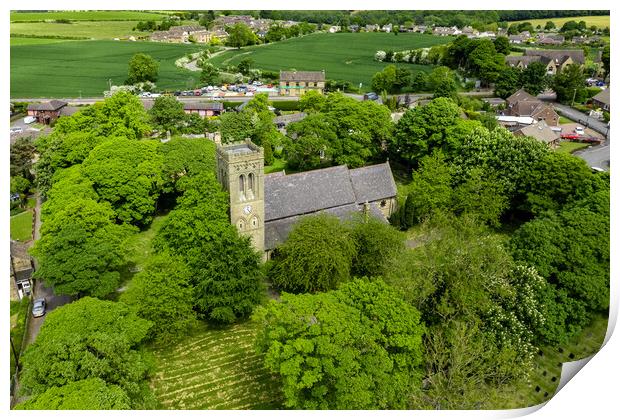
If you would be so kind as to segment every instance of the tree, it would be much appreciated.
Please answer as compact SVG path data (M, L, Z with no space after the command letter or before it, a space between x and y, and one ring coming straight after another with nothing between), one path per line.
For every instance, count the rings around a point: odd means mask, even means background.
M18 194L24 198L30 190L31 186L31 182L27 179L20 176L14 176L10 178L10 194Z
M219 85L221 80L219 71L212 63L206 63L201 66L201 71L200 80L203 84L208 85Z
M162 168L164 185L163 192L167 192L178 191L177 184L179 180L188 177L193 177L207 172L214 173L216 169L215 144L210 141L206 141L202 138L174 138L169 141L159 145L160 151L163 156L163 166Z
M169 95L165 95L156 98L151 109L149 111L155 127L163 134L169 131L172 135L180 131L182 123L186 120L186 115L183 109L183 104L174 97Z
M372 78L371 85L373 90L377 92L384 92L382 91L390 92L394 92L394 86L396 79L396 66L390 64L381 71L374 74Z
M240 49L240 48L248 45L252 45L258 43L258 39L257 37L248 26L242 23L238 23L234 25L226 28L226 32L228 33L228 37L226 41L226 45Z
M527 172L522 192L525 196L524 209L535 215L539 215L549 210L557 211L566 205L585 198L594 192L594 175L585 161L569 154L557 153L548 153L533 166L532 170Z
M610 45L606 45L603 49L601 57L601 59L605 73L606 76L610 74Z
M557 28L554 22L552 21L547 21L544 28L545 31L550 31Z
M434 92L439 89L448 86L453 86L456 90L456 84L454 80L454 75L453 71L448 68L449 67L441 66L433 69L433 70L428 76L428 87L429 91Z
M414 77L412 83L412 89L416 92L423 92L427 90L427 87L429 83L428 77L426 73L422 71L419 71Z
M249 58L243 58L237 65L237 71L242 74L247 76L249 74L251 67L254 63L254 60L253 60Z
M521 86L521 70L514 67L506 67L500 74L496 82L494 91L495 95L505 99L511 95L518 90Z
M22 137L15 140L15 141L10 147L10 176L14 177L18 176L29 180L33 180L33 174L31 173L32 165L32 161L36 150L32 138L28 137Z
M548 85L547 71L545 65L540 62L533 62L521 72L521 81L520 83L527 92L533 95L537 95L545 89Z
M268 276L274 285L284 291L299 293L324 291L334 289L341 283L348 280L350 276L352 261L355 254L355 246L351 235L336 217L323 214L303 217L294 226L286 241L277 247L272 266L269 271Z
M225 112L219 118L219 129L221 133L223 142L225 143L237 141L241 141L247 138L251 138L254 131L254 122L250 113L240 112Z
M352 226L352 237L357 249L352 264L352 275L360 277L366 276L371 277L377 277L382 275L387 269L392 260L402 253L405 247L403 235L392 226L373 217L368 216L366 220L360 220Z
M120 387L129 397L131 408L138 409L152 408L155 401L147 382L153 364L139 348L152 324L140 318L124 304L87 297L60 307L49 313L35 341L27 349L22 357L23 367L20 379L24 391L33 395L41 394L54 387L62 387L75 382L98 378L106 383L109 391L122 402L122 397L115 386ZM86 383L74 386L82 388ZM69 388L69 392L77 390Z
M140 317L154 323L149 333L160 343L170 343L184 336L188 331L195 321L196 316L193 310L193 289L190 285L191 274L183 259L166 254L152 256L146 263L142 271L134 277L128 289L121 296L121 300L134 310Z
M360 278L344 284L336 291L326 293L297 295L283 294L280 301L270 301L266 307L257 309L255 318L262 326L256 341L259 351L264 354L266 367L273 373L281 375L286 407L301 409L407 409L407 397L412 388L420 387L420 366L422 362L422 335L424 330L417 310L403 301L397 293L380 280L373 282Z
M337 135L333 127L325 119L322 114L311 114L302 120L291 124L287 128L287 134L295 139L286 141L285 153L288 165L292 168L302 170L314 169L322 166L323 162L331 157L331 152L332 144L337 140Z
M155 238L154 247L160 253L166 252L183 258L190 271L191 284L194 288L193 305L203 318L214 322L226 324L235 322L250 315L253 309L262 299L263 293L259 263L261 258L252 248L249 237L239 235L235 227L230 224L228 214L228 195L223 191L212 173L204 173L190 178L183 178L179 185L184 194L179 198L177 207L171 212Z
M103 143L96 147L82 165L82 173L93 182L93 186L99 197L112 205L115 210L119 220L141 226L145 226L151 221L163 183L162 174L163 158L159 152L159 142L150 140L138 141L121 138L114 138Z
M495 49L498 53L505 55L509 55L510 53L510 44L508 38L504 36L499 36L493 41Z
M308 113L315 113L321 111L325 105L325 98L322 94L315 90L309 90L300 97L299 102L299 109Z
M116 410L131 409L131 402L125 391L120 387L116 385L107 385L106 382L98 378L87 379L69 383L63 386L54 386L22 403L16 405L13 409L20 410Z
M459 145L453 142L448 134L449 128L453 127L460 118L460 110L457 104L447 98L436 98L426 105L408 110L397 123L391 145L392 153L397 156L408 161L415 161L428 154L435 149L441 149L449 156L458 150Z
M105 296L117 289L120 279L119 271L124 261L124 242L133 231L128 225L114 225L114 212L108 203L95 201L91 199L74 199L64 204L64 209L58 211L43 224L41 231L42 236L31 250L32 255L38 259L39 266L34 275L36 278L44 280L47 285L53 287L55 294Z
M125 83L132 85L137 83L149 81L150 82L156 82L158 78L159 64L154 58L149 55L142 53L138 53L133 56L129 62L128 77Z
M557 95L558 101L568 103L578 102L579 103L584 102L587 96L586 94L585 81L586 78L579 64L570 64L564 69L556 74L553 80L553 88Z
M452 195L452 208L456 215L467 214L472 215L482 222L486 223L496 228L500 226L500 217L508 206L508 200L504 193L503 187L500 182L496 179L495 174L487 172L481 169L473 169L469 174L469 178L455 188Z

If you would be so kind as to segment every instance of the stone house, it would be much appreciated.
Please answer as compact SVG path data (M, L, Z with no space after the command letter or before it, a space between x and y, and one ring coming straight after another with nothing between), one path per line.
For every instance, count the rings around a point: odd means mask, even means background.
M193 41L199 43L208 43L215 34L211 31L207 31L203 26L190 26L186 25L184 26L173 26L167 31L156 31L150 36L151 41L162 42L181 43L185 43Z
M263 149L247 141L226 144L217 146L217 179L229 193L230 205L230 219L240 232L251 237L253 245L257 250L264 253L264 259L269 259L273 250L287 238L295 223L303 216L324 212L346 220L356 214L363 213L387 223L387 219L396 209L396 186L388 162L350 170L344 165L288 175L282 172L265 175L263 168Z
M29 245L22 242L11 240L10 245L10 269L11 279L15 285L19 299L21 299L25 294L29 294L31 291L31 281L34 270L32 260L28 252Z
M325 71L280 71L279 86L279 96L300 96L311 90L315 90L322 94L324 92L325 84Z
M592 98L592 103L593 101L594 106L598 107L608 112L610 111L610 88L608 88L600 92Z

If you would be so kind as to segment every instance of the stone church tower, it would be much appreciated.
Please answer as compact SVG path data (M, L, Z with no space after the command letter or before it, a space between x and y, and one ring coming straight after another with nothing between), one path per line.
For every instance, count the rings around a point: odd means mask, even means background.
M217 145L217 177L219 182L229 194L230 206L230 221L236 226L240 233L251 237L254 248L263 255L264 249L265 228L264 191L264 160L263 149L257 146L248 139L247 141Z

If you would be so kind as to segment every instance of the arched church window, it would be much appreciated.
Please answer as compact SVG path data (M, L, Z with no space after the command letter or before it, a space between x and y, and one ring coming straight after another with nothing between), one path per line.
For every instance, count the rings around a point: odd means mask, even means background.
M238 223L237 224L239 230L243 230L245 227L245 223L243 219L239 219Z
M241 200L245 200L245 175L240 175L239 178L239 192L240 198Z
M258 226L258 220L256 216L254 216L251 220L251 225L254 229L255 228Z
M248 174L248 183L247 194L248 198L253 199L255 194L254 187L255 189L255 178L253 173Z

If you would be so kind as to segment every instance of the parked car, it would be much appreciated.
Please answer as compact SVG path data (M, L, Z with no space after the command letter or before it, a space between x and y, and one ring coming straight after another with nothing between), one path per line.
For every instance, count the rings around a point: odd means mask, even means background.
M32 315L35 317L40 317L46 314L46 302L44 298L38 298L40 299L35 299L33 303Z
M575 140L579 139L580 137L580 135L573 133L565 133L567 134L562 134L561 137L562 139Z
M584 127L578 126L576 126L574 130L576 134L580 135L584 135L585 134Z
M379 99L379 96L374 92L370 92L364 95L364 100L368 100L375 101Z
M157 98L161 96L161 94L157 93L154 93L150 94L150 97L153 98Z
M36 121L36 118L33 116L26 116L23 120L25 124L30 124Z
M174 96L181 96L181 91L175 91L174 94Z
M14 127L10 128L10 133L13 134L21 133L23 132L23 128L21 127Z

